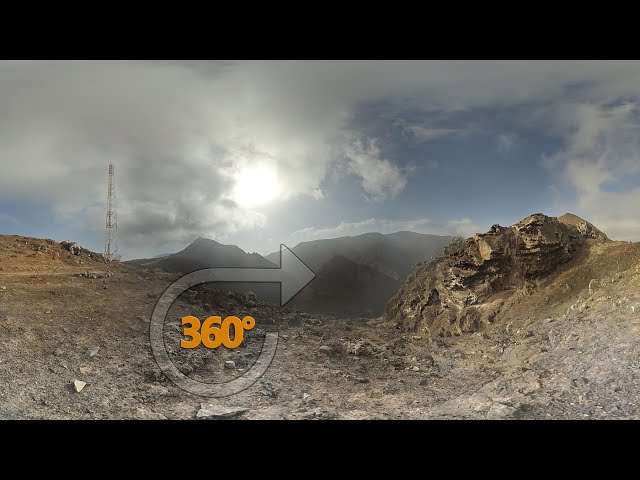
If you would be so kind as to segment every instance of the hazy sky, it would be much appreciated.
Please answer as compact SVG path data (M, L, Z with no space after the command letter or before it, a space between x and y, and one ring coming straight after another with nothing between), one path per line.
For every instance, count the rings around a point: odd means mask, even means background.
M509 224L537 211L557 216L569 210L591 221L615 239L640 240L640 62L439 61L179 62L0 62L0 232L76 241L97 252L103 249L107 164L115 163L121 251L126 259L176 251L200 235L264 254L306 240L374 231L390 232L400 230L467 235L486 230L493 223Z

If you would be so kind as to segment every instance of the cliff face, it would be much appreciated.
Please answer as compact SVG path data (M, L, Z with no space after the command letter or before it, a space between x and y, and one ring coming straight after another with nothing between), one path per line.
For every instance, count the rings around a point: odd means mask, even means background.
M401 289L387 304L385 317L397 323L400 328L410 330L421 329L432 335L447 335L475 331L484 323L491 322L500 309L503 299L515 290L529 287L532 283L549 275L574 257L588 239L596 241L606 241L607 237L591 224L570 213L558 218L536 213L509 227L493 225L489 231L467 239L443 257L418 264Z

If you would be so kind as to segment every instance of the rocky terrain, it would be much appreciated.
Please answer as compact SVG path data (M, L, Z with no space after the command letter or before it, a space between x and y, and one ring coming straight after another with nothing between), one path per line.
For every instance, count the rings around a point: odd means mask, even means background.
M595 242L607 242L607 237L588 222L569 214L556 218L537 213L509 227L493 225L490 230L448 247L445 258L435 258L418 265L401 289L387 304L386 318L397 321L404 328L411 330L422 330L430 334L443 335L459 334L476 331L496 319L510 294L521 289L534 288L542 280L548 277L571 259L580 255Z
M384 317L337 318L264 303L249 294L234 293L203 285L184 293L174 304L165 326L165 343L176 366L188 377L209 382L222 382L243 374L255 361L267 331L279 331L276 354L267 372L253 385L235 396L213 399L186 394L165 377L154 361L149 341L149 319L157 298L177 276L122 263L105 263L101 256L78 246L16 236L0 237L0 418L253 419L423 419L457 418L575 419L640 418L640 245L609 240L592 225L574 216L548 217L537 213L510 227L499 227L450 247L444 257L418 265L395 298L390 301ZM251 315L257 320L242 346L234 350L179 349L179 316L193 315L201 319L213 315Z

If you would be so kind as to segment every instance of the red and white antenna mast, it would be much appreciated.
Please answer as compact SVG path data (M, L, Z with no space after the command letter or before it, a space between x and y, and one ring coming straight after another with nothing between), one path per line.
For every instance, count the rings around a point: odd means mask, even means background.
M108 167L107 196L107 206L105 228L105 247L103 257L109 261L119 261L121 257L118 251L117 241L115 237L115 232L117 228L116 196L115 192L114 175L114 166L111 162Z

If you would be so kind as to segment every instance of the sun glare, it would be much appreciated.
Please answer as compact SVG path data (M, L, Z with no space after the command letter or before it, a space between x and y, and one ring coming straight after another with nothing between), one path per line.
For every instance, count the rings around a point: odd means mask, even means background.
M247 207L254 207L268 204L276 198L281 191L281 187L275 171L267 167L246 167L237 174L231 196L238 204Z

